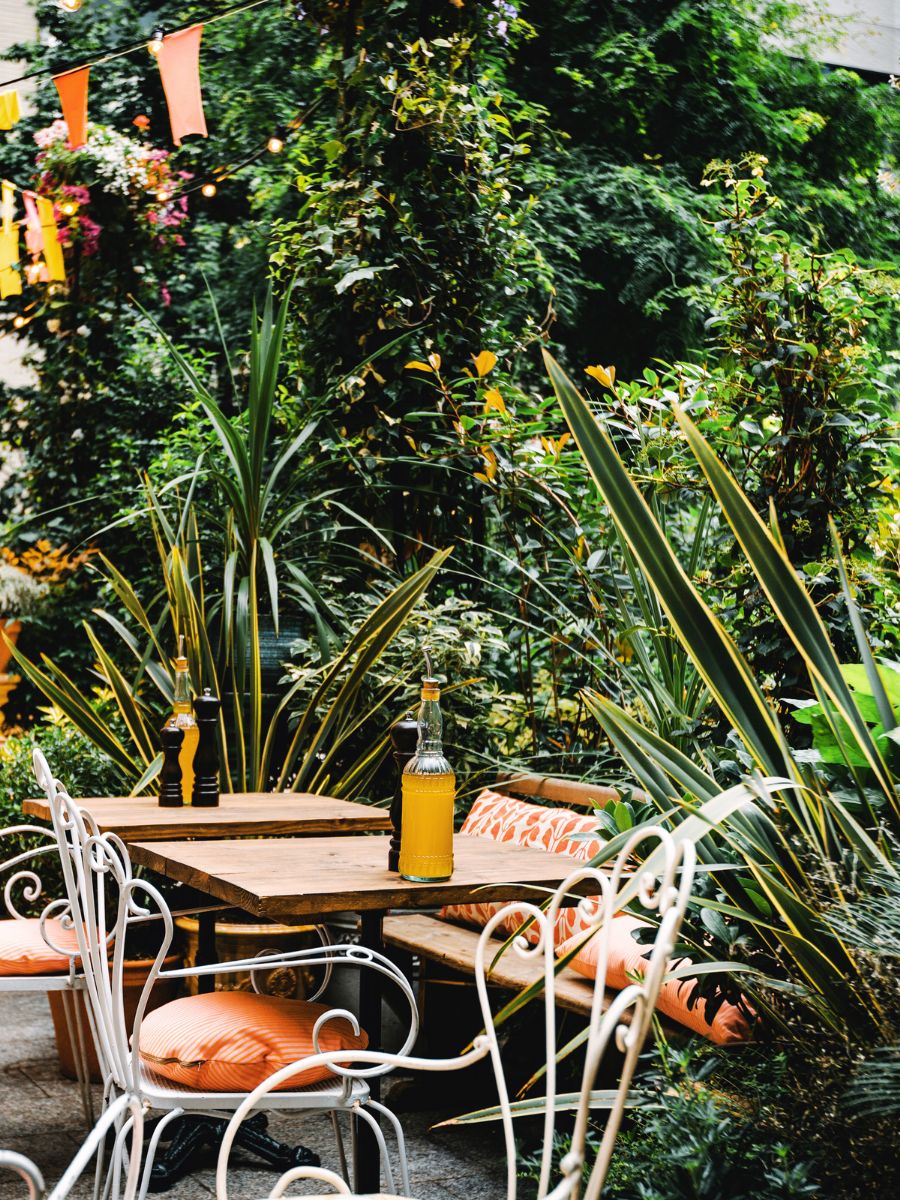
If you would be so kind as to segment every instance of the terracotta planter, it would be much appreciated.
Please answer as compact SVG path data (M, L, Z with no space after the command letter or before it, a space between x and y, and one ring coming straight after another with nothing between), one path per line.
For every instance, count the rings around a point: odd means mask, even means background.
M0 618L0 632L4 633L11 643L15 644L21 629L21 622L16 619ZM6 673L11 657L11 652L4 639L0 636L0 674Z
M277 924L253 924L218 919L216 923L216 958L222 962L252 958L267 950L282 952L297 950L322 945L314 926L288 926ZM287 998L305 998L315 990L315 975L321 975L321 969L296 971L292 969L277 968L259 982L261 989L270 994ZM185 964L192 967L196 962L198 934L198 921L191 917L178 917L175 924L182 933ZM250 972L236 972L218 976L215 983L218 990L251 990ZM192 995L197 993L197 979L189 979L187 988Z
M76 1078L75 1057L66 1021L62 993L50 991L48 995L62 1074L69 1079ZM141 992L154 959L131 960L124 964L125 1020L127 1029L131 1027ZM96 1051L90 1031L83 993L79 992L74 995L75 1004L80 1006L82 1026L89 1040L88 1053L91 1081L102 1082ZM180 980L158 980L153 989L147 1005L147 1013L177 997ZM173 954L164 959L164 969L174 969L181 964L181 954Z

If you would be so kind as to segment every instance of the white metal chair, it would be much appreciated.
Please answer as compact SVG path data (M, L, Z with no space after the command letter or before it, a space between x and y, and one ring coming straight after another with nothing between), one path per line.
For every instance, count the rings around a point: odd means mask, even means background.
M18 1174L25 1184L29 1200L65 1200L91 1160L100 1151L110 1130L117 1127L116 1151L110 1158L109 1194L117 1200L135 1200L140 1179L140 1167L144 1128L144 1109L134 1096L123 1095L109 1105L52 1191L47 1195L43 1176L38 1166L24 1155L12 1151L0 1150L0 1170L8 1170ZM128 1160L123 1189L121 1167L124 1160Z
M58 930L70 925L68 900L56 899L50 902L39 917L31 917L20 911L18 904L34 905L44 894L44 885L38 872L41 859L59 860L56 834L38 826L23 824L0 829L0 845L8 839L34 838L45 843L16 852L0 863L0 880L3 884L4 925L0 933L11 943L42 943L59 962L53 971L9 970L0 974L0 992L59 992L70 1043L72 1047L77 1081L87 1126L94 1122L93 1102L87 1056L86 1031L76 993L82 984L77 968L77 955L71 942L65 946L56 945ZM6 921L20 923L7 926Z
M240 1104L225 1134L219 1155L216 1180L217 1200L228 1200L227 1178L231 1147L243 1121L290 1072L323 1060L352 1077L367 1066L382 1065L419 1071L455 1072L490 1057L495 1075L507 1160L507 1199L515 1200L517 1178L513 1120L522 1106L511 1101L488 995L487 973L499 947L492 932L509 928L510 918L534 922L539 940L534 945L520 932L506 951L528 958L544 958L543 1001L545 1022L546 1096L553 1099L544 1108L539 1200L566 1200L584 1195L585 1200L599 1200L631 1084L692 889L695 866L695 845L655 826L636 831L607 872L580 866L562 883L546 906L517 902L496 913L482 931L477 952L475 981L485 1028L468 1051L453 1059L437 1060L367 1051L348 1055L342 1052L311 1057L272 1075ZM586 941L592 936L601 939L579 1094L566 1099L566 1108L576 1107L570 1150L557 1165L553 1160L554 1133L562 1098L557 1091L554 932L560 909L574 893L593 897L579 902ZM628 905L645 911L657 927L642 977L607 998L605 986L608 936L612 917ZM324 1181L344 1196L350 1192L341 1176L324 1170L299 1167L282 1175L269 1197L275 1200L298 1178ZM612 1044L624 1055L617 1086L611 1093L593 1090L600 1064ZM592 1110L606 1110L600 1149L591 1167L586 1161L586 1139ZM649 840L657 844L636 870L632 855ZM553 1170L559 1175L551 1188Z
M403 973L383 955L356 945L329 945L281 953L267 953L257 958L172 970L162 968L174 935L172 914L162 894L148 881L133 875L127 848L117 834L100 833L90 814L80 808L53 777L42 753L34 750L35 776L50 798L68 898L74 919L93 1034L104 1079L103 1106L128 1093L161 1115L147 1141L146 1160L138 1196L143 1200L150 1183L150 1172L164 1130L177 1116L208 1115L227 1118L242 1104L247 1092L205 1092L178 1085L150 1069L140 1057L141 1030L150 994L157 980L178 980L243 971L250 972L255 988L258 976L279 967L323 967L325 978L313 1001L322 992L335 965L376 971L398 987L409 1009L409 1028L399 1054L405 1055L415 1042L419 1026L415 997ZM390 1071L388 1062L351 1075L338 1067L327 1079L304 1089L279 1091L266 1097L264 1108L330 1113L336 1134L338 1159L346 1175L346 1164L337 1113L348 1112L355 1144L356 1122L361 1119L373 1130L389 1180L391 1168L382 1131L372 1109L391 1125L400 1151L401 1186L406 1187L407 1174L401 1125L388 1109L371 1098L367 1078ZM161 945L139 999L132 1027L126 1027L121 981L127 934L132 927L152 919L162 925ZM317 1020L312 1041L318 1047L322 1028L330 1021L342 1017L359 1033L357 1018L345 1009L331 1009Z

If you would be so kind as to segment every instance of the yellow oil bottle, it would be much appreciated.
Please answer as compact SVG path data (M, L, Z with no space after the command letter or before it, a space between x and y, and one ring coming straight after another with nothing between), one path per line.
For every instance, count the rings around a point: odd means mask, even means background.
M425 651L427 675L422 680L421 705L418 716L418 740L416 752L404 769L401 780L402 798L402 815L399 872L402 877L413 881L436 882L450 879L453 869L453 839L455 796L455 774L443 754L442 739L443 728L438 680L433 677L430 658Z
M179 654L175 661L174 696L172 723L183 731L184 737L179 754L183 803L187 805L191 805L194 776L194 759L199 737L199 729L192 711L191 688L188 661L183 652L183 637L179 645Z

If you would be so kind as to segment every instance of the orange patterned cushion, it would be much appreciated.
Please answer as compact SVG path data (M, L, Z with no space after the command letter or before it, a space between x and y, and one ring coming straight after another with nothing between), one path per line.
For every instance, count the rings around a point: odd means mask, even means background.
M41 930L39 918L0 920L0 976L28 976L59 973L69 971L70 958L54 949L45 941ZM77 954L77 937L75 931L64 929L58 920L50 920L46 923L48 935L55 945Z
M539 819L549 811L542 806L531 804L484 788L474 803L460 830L461 834L484 837L499 842L513 842L522 846L527 832ZM495 901L471 904L445 906L438 915L443 918L483 927L497 911L505 906Z
M278 1069L315 1052L312 1036L315 1023L329 1006L235 990L183 997L167 1003L145 1017L140 1031L140 1056L145 1065L158 1074L188 1088L213 1092L234 1091L249 1092ZM364 1031L357 1037L345 1018L337 1018L322 1025L318 1044L322 1051L365 1048L369 1041ZM280 1085L278 1090L303 1088L335 1075L324 1065L299 1072Z
M589 861L604 845L603 838L575 839L572 834L595 832L598 819L591 814L579 814L567 809L550 809L511 798L486 789L480 794L461 829L461 833L489 837L498 841L513 841L519 845L568 855L581 861ZM447 906L439 912L441 917L483 927L491 917L505 905L497 901L476 904ZM556 939L569 936L578 928L575 909L567 909L557 918ZM519 921L513 917L504 921L504 931L511 935L519 926ZM526 933L530 940L536 940L536 932L532 929Z
M658 1010L673 1020L719 1044L729 1044L748 1040L751 1034L750 1025L743 1012L735 1005L723 1001L711 1023L705 1018L705 1003L702 999L689 1008L688 1001L696 982L690 978L663 982L657 1003ZM607 983L610 988L621 990L636 977L641 978L650 947L634 940L634 932L648 923L627 912L613 918L610 928L607 971ZM596 978L600 941L599 936L589 940L568 964L577 972L590 979ZM557 946L557 955L561 957L578 946L582 933ZM690 959L681 959L678 966L690 965Z

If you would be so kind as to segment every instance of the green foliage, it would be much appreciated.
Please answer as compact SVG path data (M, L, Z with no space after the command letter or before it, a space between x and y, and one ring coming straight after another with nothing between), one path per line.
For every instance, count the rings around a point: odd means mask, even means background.
M481 787L493 783L498 769L507 767L518 751L514 739L520 725L503 720L503 712L515 699L501 692L496 678L503 673L509 647L491 615L477 609L472 601L454 596L429 604L421 603L412 613L365 680L358 705L361 716L358 727L341 747L341 757L352 757L361 745L385 742L385 710L417 712L419 701L418 665L422 646L426 644L446 681L441 703L447 717L443 743L461 785L457 798L457 818L464 816L470 800ZM328 624L321 623L319 637L303 637L293 643L286 676L292 684L290 711L299 712L308 703L348 631L355 632L368 618L387 592L386 586L375 581L367 592L341 595L335 579L323 581L335 599L329 604ZM395 780L390 774L381 780L381 793L391 793Z
M746 1054L740 1056L739 1065L727 1064L695 1042L682 1049L662 1046L657 1067L640 1080L650 1097L650 1106L636 1111L627 1129L619 1137L606 1189L611 1200L713 1200L722 1196L732 1200L796 1200L821 1194L807 1147L793 1137L789 1128L777 1128L769 1117L769 1109L784 1091L786 1066L784 1054L761 1055L756 1063ZM716 1069L738 1075L736 1092L723 1091Z
M766 161L752 157L737 165L713 163L705 182L721 182L727 191L714 230L727 262L727 273L716 281L708 326L714 339L715 376L699 385L710 411L706 421L732 449L745 490L762 513L771 506L788 553L800 564L817 559L827 544L828 519L835 520L848 550L864 542L877 510L877 491L887 468L886 445L896 426L889 384L882 371L883 359L871 337L882 311L900 296L900 284L890 263L881 270L863 270L851 251L817 252L791 239L772 217L782 209L763 176ZM702 408L701 397L693 396L694 406Z
M747 804L716 821L719 837L742 871L711 872L721 895L699 901L725 918L751 928L767 961L768 986L778 991L785 976L807 1020L840 1033L849 1027L864 1045L891 1036L892 1020L882 984L824 920L824 912L851 907L853 870L864 872L873 895L878 893L880 877L896 874L892 851L882 832L900 827L900 793L808 593L783 550L686 414L676 406L676 416L722 514L774 612L804 662L815 696L842 720L868 767L867 775L853 774L853 794L830 789L827 779L802 769L792 756L787 739L738 647L690 581L603 428L557 363L547 354L548 370L566 419L612 516L642 573L742 746L746 769L795 780L776 803L765 787L759 789L759 804ZM586 695L588 707L664 815L715 801L721 790L714 763L703 769L614 703L597 694ZM859 639L859 655L887 726L897 727L897 716L881 683L848 587L844 595ZM701 861L719 861L720 847L701 850Z
M518 8L534 35L515 40L505 78L516 95L547 109L547 125L559 135L545 142L540 163L550 183L540 198L541 243L558 286L559 338L570 362L615 356L623 374L639 371L649 356L680 357L699 340L699 313L693 299L694 286L717 269L701 231L710 206L695 190L709 161L757 153L768 156L774 188L784 198L788 232L820 249L847 246L863 263L897 258L898 192L890 189L890 164L897 147L898 95L884 82L870 85L851 71L830 69L803 53L813 27L808 6L776 0L616 0L599 8L593 0L526 0Z

